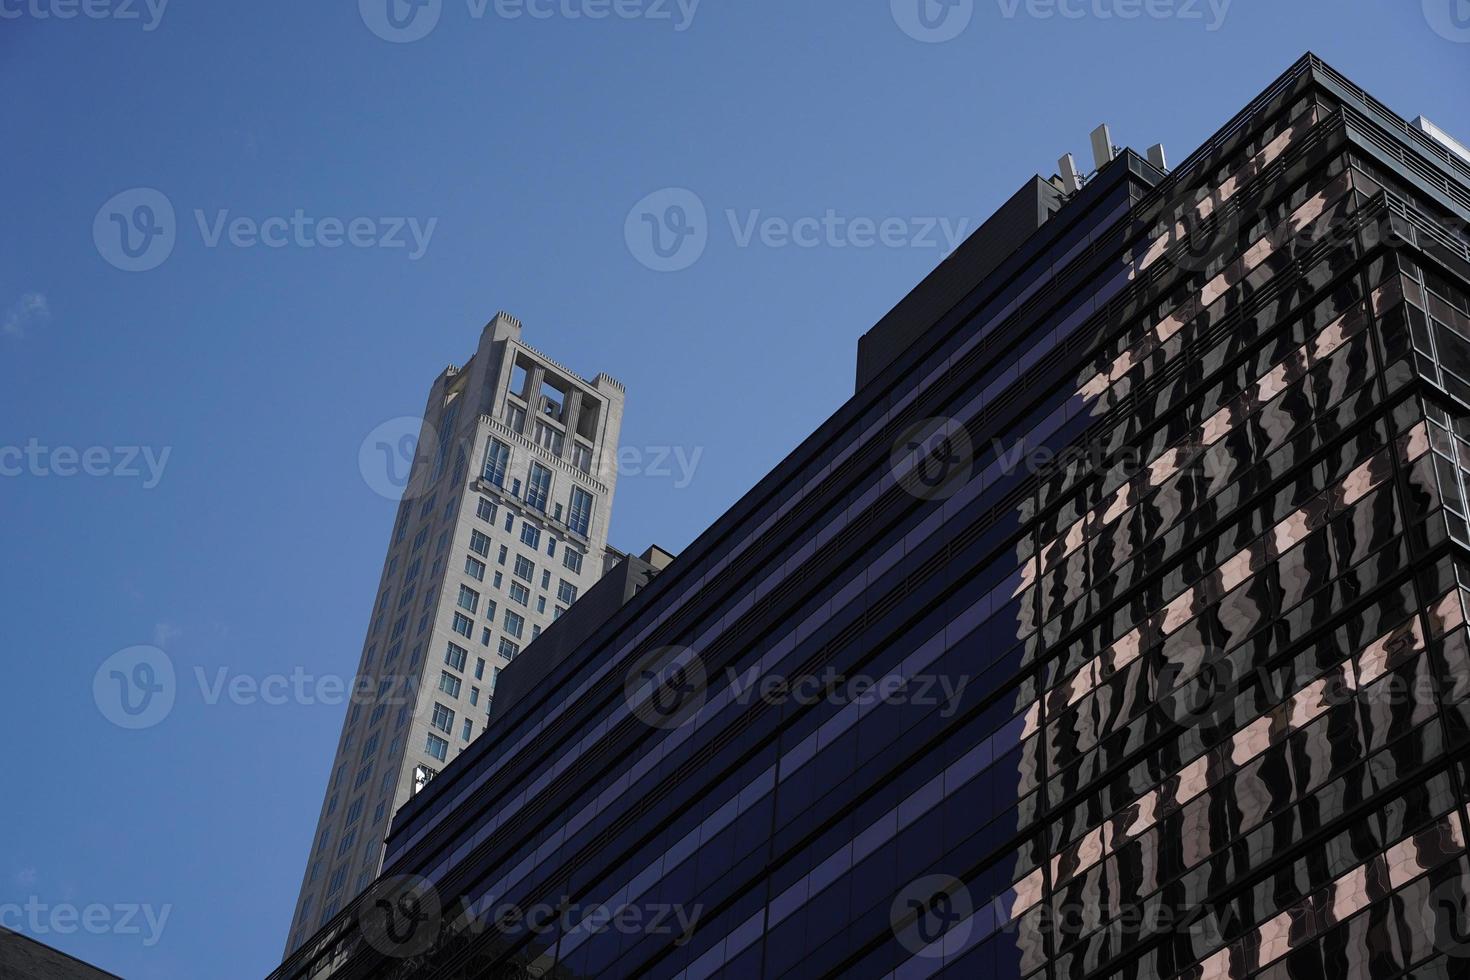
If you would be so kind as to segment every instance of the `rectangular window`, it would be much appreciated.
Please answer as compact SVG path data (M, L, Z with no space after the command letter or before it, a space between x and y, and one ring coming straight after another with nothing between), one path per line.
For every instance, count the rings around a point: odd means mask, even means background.
M480 641L482 646L489 647L491 636L491 630L488 626L482 628ZM491 617L493 620L494 615L492 611Z
M563 563L565 567L574 573L580 573L583 566L583 556L581 552L569 547L564 550L563 557Z
M529 481L525 498L528 505L543 512L546 510L551 491L552 475L550 470L540 464L532 462L530 466Z
M498 553L498 564L502 566L506 564L508 556L508 548L505 546L501 546Z
M469 699L471 706L477 706L479 702L480 688L472 686Z
M488 557L490 551L491 541L489 537L483 533L477 530L472 530L469 544L470 550L483 557Z
M522 635L525 621L523 617L509 610L506 610L503 625L506 633L515 638L520 639Z
M583 472L590 472L592 461L592 452L591 448L580 443L574 443L571 458L572 465Z
M503 487L510 459L510 446L498 440L491 440L487 453L484 467L483 476L486 481L498 487ZM511 425L519 431L519 426Z
M360 757L360 762L369 760L378 747L380 737L380 733L375 731L369 739L364 745Z
M455 717L455 712L443 704L435 702L432 713L431 726L446 733L451 733Z
M551 585L551 574L549 570L543 570L541 581L541 589L550 589Z
M489 523L493 524L495 520L497 512L497 505L487 498L479 497L477 504L477 517Z
M513 570L514 575L529 582L534 580L535 568L534 563L524 556L517 554Z
M467 586L461 585L459 590L458 603L459 607L464 609L471 613L477 612L480 598L480 594Z
M557 595L558 601L568 606L577 600L578 593L577 587L563 578L559 582Z
M449 744L446 740L431 733L427 735L427 740L425 750L428 755L442 762L446 761Z
M416 551L424 545L430 531L430 526L424 526L414 538L411 551Z
M507 403L505 415L506 421L510 428L517 432L521 432L524 428L526 417L526 412L524 408L513 404Z
M557 539L551 536L548 540L547 555L550 557L555 557L557 544Z
M500 643L499 654L507 660L513 660L520 650L518 645L506 638L502 638ZM498 680L499 672L498 667L493 675ZM494 683L492 683L492 692L494 688Z
M521 541L534 549L539 549L541 536L541 530L528 523L523 522L521 533Z
M476 580L483 581L485 576L487 566L482 562L472 557L466 556L465 572Z
M538 596L536 606L537 614L543 614L545 613L547 601L545 596ZM533 633L533 635L539 635L539 627L533 627L537 632Z
M504 530L507 532L511 532L514 526L515 514L508 512L504 524Z
M361 816L365 806L365 797L358 797L349 808L345 816L344 825L349 826L355 823Z
M447 647L444 662L457 671L464 671L467 662L468 650L450 641Z
M471 719L464 719L463 722L462 734L461 736L463 741L467 742L471 739L473 723Z
M570 506L570 514L568 520L568 526L574 531L584 536L588 536L594 499L591 494L579 487L573 487L571 491Z
M461 679L447 671L441 671L441 677L439 685L440 691L454 697L458 697L461 690Z
M503 573L498 571L494 573L493 582L494 587L498 589L502 588L503 580Z
M530 598L530 590L524 585L518 582L512 582L509 590L511 600L523 606L528 606Z
M473 621L461 613L455 612L452 628L455 632L467 638L473 637Z

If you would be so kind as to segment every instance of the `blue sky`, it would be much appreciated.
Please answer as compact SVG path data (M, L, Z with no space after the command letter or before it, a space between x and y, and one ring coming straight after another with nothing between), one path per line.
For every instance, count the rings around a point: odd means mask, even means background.
M261 977L277 963L344 708L311 698L212 698L196 681L352 675L394 506L359 469L359 446L384 421L419 412L434 374L466 357L497 308L522 317L529 342L588 376L604 370L628 384L624 441L640 465L618 485L613 543L680 549L851 393L857 337L942 258L946 234L973 228L1035 171L1049 176L1064 150L1088 160L1088 132L1106 119L1120 145L1164 144L1178 161L1305 51L1312 48L1396 110L1470 139L1470 2L1424 0L1334 0L1066 0L960 0L949 21L920 21L915 0L768 2L622 0L627 17L589 18L599 0L539 0L534 18L518 0L444 0L401 30L385 19L386 0L226 3L88 0L98 15L59 19L67 0L0 0L0 123L6 220L0 235L0 452L15 447L0 485L4 759L0 851L0 921L130 978ZM166 649L181 678L171 712L151 728L127 731L99 711L92 680L108 657L141 644ZM637 233L644 197L703 208L702 251L663 260ZM780 234L804 218L828 225L808 248ZM862 223L894 218L887 243L869 242ZM139 258L123 253L112 213L128 224ZM172 238L145 234L161 226L162 201L175 212Z

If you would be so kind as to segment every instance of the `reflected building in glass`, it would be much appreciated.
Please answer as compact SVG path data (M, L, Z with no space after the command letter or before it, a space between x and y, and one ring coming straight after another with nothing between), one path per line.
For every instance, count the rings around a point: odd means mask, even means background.
M1470 164L1308 55L1171 173L1122 149L1077 189L1064 180L1032 180L860 342L857 394L653 580L594 623L490 718L488 730L394 818L384 876L283 963L276 977L1034 978L1463 977L1468 970L1466 808L1470 752L1465 590L1470 587L1470 239Z

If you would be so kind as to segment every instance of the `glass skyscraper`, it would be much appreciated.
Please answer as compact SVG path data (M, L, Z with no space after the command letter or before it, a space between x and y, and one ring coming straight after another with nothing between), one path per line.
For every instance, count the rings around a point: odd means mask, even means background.
M486 731L395 817L382 878L281 965L279 978L413 977L890 978L1332 978L1468 975L1466 792L1470 776L1470 665L1465 602L1470 583L1470 165L1309 54L1171 173L1124 149L1080 187L1034 180L862 340L857 394L674 561L513 702L497 705Z

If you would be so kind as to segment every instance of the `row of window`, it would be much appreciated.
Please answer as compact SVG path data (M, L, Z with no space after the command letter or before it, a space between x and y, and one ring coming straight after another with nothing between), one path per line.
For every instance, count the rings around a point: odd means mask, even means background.
M482 476L488 483L506 490L540 512L547 513L552 490L553 476L551 469L535 461L530 461L523 495L520 479L511 478L511 486L506 486L511 457L510 446L500 440L492 439L487 450ZM591 492L574 485L569 492L566 524L573 532L586 537L590 532L590 522L595 499ZM562 506L557 504L554 517L561 518Z

